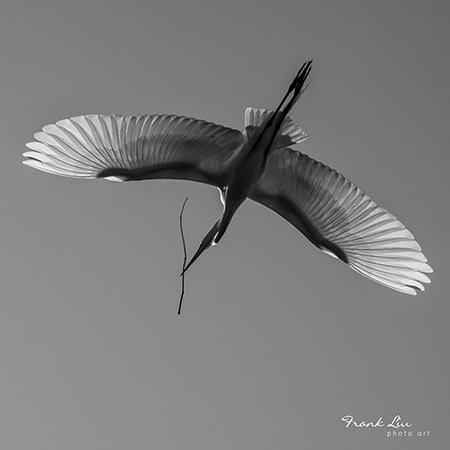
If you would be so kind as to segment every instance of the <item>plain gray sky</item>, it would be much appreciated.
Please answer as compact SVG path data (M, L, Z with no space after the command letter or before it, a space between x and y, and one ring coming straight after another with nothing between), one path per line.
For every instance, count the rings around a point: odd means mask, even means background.
M450 75L449 34L450 6L447 1L331 1L192 0L120 1L2 0L0 26L1 235L0 280L0 448L13 450L230 449L448 450L450 410L449 197L449 163ZM169 113L202 118L241 130L245 107L275 108L302 62L315 59L309 86L292 118L310 135L300 150L338 170L400 219L416 237L435 272L425 292L413 297L392 291L361 276L311 246L293 227L269 210L250 201L240 208L221 244L205 253L188 273L182 316L177 316L182 252L178 221L182 201L189 196L184 219L189 255L222 211L217 189L183 181L155 181L125 184L67 179L38 172L21 164L24 147L44 125L76 115L93 113L142 114ZM399 414L414 436L387 437L387 426L373 429L346 428L341 418L351 414L357 422L390 421Z

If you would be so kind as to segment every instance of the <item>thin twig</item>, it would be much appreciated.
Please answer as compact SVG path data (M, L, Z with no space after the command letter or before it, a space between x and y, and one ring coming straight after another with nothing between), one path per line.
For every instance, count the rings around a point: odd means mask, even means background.
M182 300L183 300L185 289L184 291L185 283L185 268L187 259L187 255L186 246L183 228L183 222L182 218L186 202L187 202L188 198L186 198L182 206L180 214L180 229L183 247L184 254L183 267L181 287L181 294L179 303L178 314L179 315L181 314Z

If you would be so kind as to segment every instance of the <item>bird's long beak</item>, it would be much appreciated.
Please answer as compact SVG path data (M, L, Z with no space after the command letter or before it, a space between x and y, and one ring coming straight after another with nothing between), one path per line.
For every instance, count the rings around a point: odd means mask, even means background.
M182 277L185 273L199 257L204 251L214 244L214 239L219 229L220 222L220 218L219 218L204 238L201 242L200 246L195 254L191 259L180 275Z

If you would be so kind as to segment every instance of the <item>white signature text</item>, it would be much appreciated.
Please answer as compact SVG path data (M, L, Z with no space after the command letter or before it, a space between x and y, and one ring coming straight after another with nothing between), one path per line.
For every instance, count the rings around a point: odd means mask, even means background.
M381 416L376 422L367 422L363 421L359 422L355 420L353 416L348 415L341 418L341 420L345 422L347 428L351 426L362 428L364 427L367 428L371 427L376 428L386 427L398 429L401 428L407 428L413 425L407 422L403 422L400 415L395 416L390 423L386 424Z

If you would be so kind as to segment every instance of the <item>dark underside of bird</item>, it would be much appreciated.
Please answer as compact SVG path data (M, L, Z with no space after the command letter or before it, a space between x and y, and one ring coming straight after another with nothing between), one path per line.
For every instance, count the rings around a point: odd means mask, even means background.
M395 216L373 202L365 193L336 171L302 153L295 147L308 137L288 116L301 97L312 65L310 60L302 66L275 111L248 108L245 113L245 129L240 131L202 120L172 115L121 116L117 115L86 115L63 120L47 126L34 135L35 141L27 144L29 151L24 153L24 164L39 170L62 176L78 178L103 178L114 181L134 181L166 178L196 181L218 187L224 204L223 215L218 219L202 241L198 250L184 270L188 269L206 249L220 241L237 209L248 198L268 207L289 222L321 250L339 259L361 274L391 289L414 295L430 281L426 274L433 272L414 237Z

